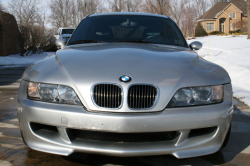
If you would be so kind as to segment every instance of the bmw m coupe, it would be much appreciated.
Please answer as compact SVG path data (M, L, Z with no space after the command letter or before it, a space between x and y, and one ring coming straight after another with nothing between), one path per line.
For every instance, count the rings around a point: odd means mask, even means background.
M83 19L67 43L63 40L59 43L65 47L46 59L36 62L27 68L22 77L19 90L17 111L23 140L32 149L55 154L67 156L77 152L127 157L134 156L162 155L169 154L179 158L185 158L199 156L214 153L226 146L230 133L230 127L233 110L231 81L227 72L221 67L199 57L195 51L202 47L201 42L194 42L189 45L175 22L169 17L160 15L140 13L124 13L106 13L90 15Z

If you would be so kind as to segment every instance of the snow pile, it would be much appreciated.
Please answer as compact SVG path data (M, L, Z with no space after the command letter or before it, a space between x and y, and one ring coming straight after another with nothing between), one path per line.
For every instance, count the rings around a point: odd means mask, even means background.
M250 40L247 40L247 36L239 36L235 37L227 36L210 36L208 37L202 37L192 40L188 41L188 43L195 41L199 41L203 44L203 48L197 52L198 54L205 59L217 64L221 66L226 69L229 74L231 78L233 87L234 97L238 98L241 101L250 106Z
M53 52L44 52L40 54L33 54L30 56L25 56L23 57L18 54L14 55L7 56L1 57L0 55L0 69L4 68L21 67L26 67L35 62L45 58L55 53Z

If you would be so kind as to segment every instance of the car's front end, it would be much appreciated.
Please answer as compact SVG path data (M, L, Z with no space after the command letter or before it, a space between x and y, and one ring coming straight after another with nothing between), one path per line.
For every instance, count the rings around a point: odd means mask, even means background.
M231 81L226 71L222 68L198 57L196 53L184 46L164 45L160 43L149 43L153 40L159 39L160 33L156 32L147 32L146 35L153 35L148 42L143 43L131 42L98 42L80 44L74 41L64 49L59 51L54 55L44 60L31 65L24 73L20 86L18 98L18 116L24 141L30 148L46 152L68 156L73 153L78 152L119 156L141 156L171 154L179 158L194 157L214 153L220 149L227 135L231 122L233 110ZM108 36L111 32L97 30L94 34L103 39ZM132 29L137 28L139 21L135 27L129 27L127 21L133 19L129 15L126 23L118 24ZM142 14L138 20L150 18L159 16ZM130 14L116 14L117 19ZM94 20L100 16L93 16Z
M183 158L204 155L213 153L219 150L224 140L231 121L233 108L231 98L231 85L230 84L223 86L227 92L224 96L224 102L216 105L182 108L167 108L158 112L150 113L110 113L90 112L83 107L67 105L61 105L39 102L26 99L22 99L18 111L20 127L24 136L24 139L28 146L34 149L50 153L65 155L69 155L74 152L79 152L100 154L118 156L139 156L172 154L178 158ZM21 86L24 90L19 93L23 97L27 96L26 89L28 82L23 80ZM122 142L124 136L128 142Z

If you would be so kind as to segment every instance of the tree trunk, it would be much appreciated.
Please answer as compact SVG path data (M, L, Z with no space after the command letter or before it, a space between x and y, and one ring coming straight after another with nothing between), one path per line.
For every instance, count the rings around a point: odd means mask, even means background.
M248 24L247 22L248 28L248 39L250 39L250 0L248 0L247 3L248 17L247 15L248 19Z

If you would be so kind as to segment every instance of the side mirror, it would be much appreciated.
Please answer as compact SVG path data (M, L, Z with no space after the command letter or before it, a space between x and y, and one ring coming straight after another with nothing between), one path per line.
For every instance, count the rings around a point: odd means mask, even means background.
M195 41L193 42L188 46L193 50L200 50L202 47L202 43L197 41Z
M60 39L56 40L56 43L55 43L57 47L64 48L66 44L67 41L64 39Z

